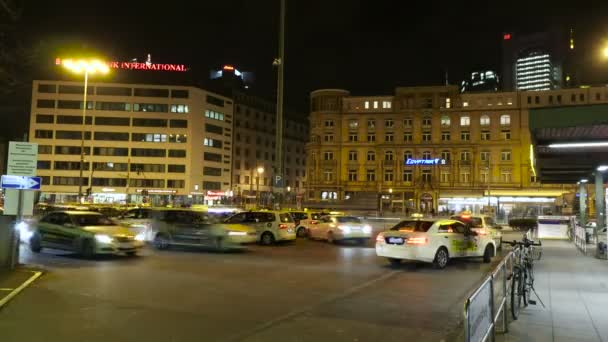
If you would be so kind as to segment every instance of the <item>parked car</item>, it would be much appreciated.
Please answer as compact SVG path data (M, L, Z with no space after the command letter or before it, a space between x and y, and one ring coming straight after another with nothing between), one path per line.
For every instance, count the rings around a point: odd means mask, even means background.
M254 228L257 233L257 241L264 245L271 245L279 241L292 241L296 239L295 223L291 214L287 211L249 211L235 214L224 221L225 223L242 224Z
M295 222L296 230L297 237L304 237L308 236L310 227L319 223L320 218L323 214L319 212L292 211L291 213Z
M51 248L71 251L79 253L86 258L91 258L98 254L120 254L135 255L143 245L143 241L127 228L120 226L100 213L87 211L54 211L44 216L36 223L29 240L30 249L37 254L44 248Z
M321 239L333 243L338 241L353 240L363 244L371 238L372 229L370 225L365 224L358 218L353 216L339 215L327 215L321 217L317 225L312 225L309 229L309 238L314 239Z
M484 262L489 262L496 253L496 245L493 239L488 235L478 234L463 223L455 220L447 219L427 219L417 220L407 219L399 223L389 230L379 234L376 239L376 255L387 258L391 264L397 265L403 260L414 260L432 263L437 268L445 268L451 258L482 257Z

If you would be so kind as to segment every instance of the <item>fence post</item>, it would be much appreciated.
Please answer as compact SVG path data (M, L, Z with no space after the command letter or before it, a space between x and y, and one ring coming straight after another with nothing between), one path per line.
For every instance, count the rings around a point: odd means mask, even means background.
M503 266L503 291L504 297L505 303L504 301L502 316L503 314L503 330L504 334L508 333L507 305L508 305L507 284L508 271L507 264L513 255L512 251L508 256Z

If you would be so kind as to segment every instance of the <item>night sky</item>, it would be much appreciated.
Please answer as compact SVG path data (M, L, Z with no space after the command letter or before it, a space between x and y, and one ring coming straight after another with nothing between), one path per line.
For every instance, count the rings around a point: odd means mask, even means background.
M534 1L521 2L497 1L476 2L452 1L425 1L287 0L286 102L306 113L308 93L314 89L336 87L349 89L355 94L392 94L395 86L443 84L446 67L452 84L458 84L467 72L477 69L493 69L500 72L500 40L504 31L536 31L551 27L574 27L577 33L577 48L592 50L608 37L608 1L570 1L575 7L561 7L560 2ZM43 41L58 51L68 46L94 48L114 60L143 59L148 52L156 63L184 63L191 67L191 78L207 78L210 68L228 64L256 74L256 92L271 98L275 95L276 74L271 64L277 53L279 0L249 0L199 1L196 5L183 1L167 1L160 5L150 1L57 1L23 1L23 17L19 29L29 41ZM164 83L160 73L156 83Z

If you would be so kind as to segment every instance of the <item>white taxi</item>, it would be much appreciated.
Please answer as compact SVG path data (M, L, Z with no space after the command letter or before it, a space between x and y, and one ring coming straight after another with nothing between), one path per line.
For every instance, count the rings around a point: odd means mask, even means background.
M496 245L493 239L488 235L481 235L471 230L462 222L449 219L409 219L400 222L388 231L382 232L377 236L375 248L378 256L385 257L394 265L398 265L403 260L414 260L432 263L437 268L445 268L451 258L476 257L483 257L484 262L489 262L496 253Z
M498 249L501 249L502 241L502 227L496 224L495 223L493 218L489 216L485 215L477 215L473 214L469 211L465 211L457 215L451 216L450 219L457 220L469 225L472 230L481 235L485 234L489 235L493 238Z
M371 238L372 230L371 226L365 224L358 218L353 216L339 215L326 215L319 219L317 224L309 226L308 230L309 238L326 240L331 243L333 243L337 241L348 240L356 241L361 244L365 243Z

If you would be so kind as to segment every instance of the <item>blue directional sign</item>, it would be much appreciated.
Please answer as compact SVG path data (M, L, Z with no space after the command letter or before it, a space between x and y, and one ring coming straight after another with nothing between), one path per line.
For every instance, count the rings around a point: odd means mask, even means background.
M2 188L22 190L40 190L42 181L41 177L29 176L6 175L2 175L1 180L1 186Z

